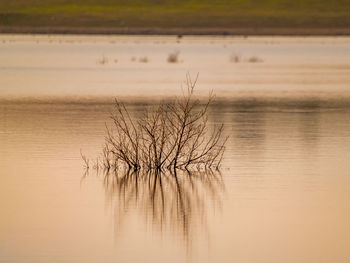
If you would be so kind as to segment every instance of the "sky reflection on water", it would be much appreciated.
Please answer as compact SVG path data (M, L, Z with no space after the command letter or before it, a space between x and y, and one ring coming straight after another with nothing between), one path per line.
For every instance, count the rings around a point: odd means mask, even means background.
M66 262L78 261L95 262L102 258L107 262L118 260L125 262L134 262L139 260L211 262L214 257L217 262L238 261L255 262L259 259L263 262L314 262L322 257L324 262L332 258L339 262L346 262L350 257L346 249L350 239L349 224L350 220L349 193L350 114L348 106L326 107L321 105L267 106L244 103L221 104L210 108L209 123L225 123L225 134L230 136L220 175L178 174L178 186L174 177L169 175L105 176L101 172L97 178L92 170L80 186L83 167L80 151L92 158L99 155L104 141L105 127L112 104L46 104L10 103L2 104L0 109L1 175L0 193L2 221L0 226L1 260L8 262L46 262L60 257ZM141 114L147 105L131 103L127 105L135 116ZM87 255L84 251L94 251Z
M350 90L350 51L349 38L231 38L185 37L178 43L174 37L127 37L45 36L2 35L0 69L0 262L150 262L320 262L350 263L350 204ZM140 116L146 108L156 101L179 93L179 88L187 72L195 74L199 71L198 94L205 97L212 88L217 95L216 103L209 109L209 124L225 123L225 133L229 138L221 173L198 174L138 174L96 174L91 168L87 177L80 183L84 170L79 150L91 158L98 156L104 142L105 124L113 107L113 96L124 99L133 116ZM229 60L233 53L248 58L253 55L262 58L262 63L233 63ZM171 64L166 62L167 54L180 50L181 63ZM102 65L95 62L103 55L119 62ZM148 56L148 63L132 62L132 56Z

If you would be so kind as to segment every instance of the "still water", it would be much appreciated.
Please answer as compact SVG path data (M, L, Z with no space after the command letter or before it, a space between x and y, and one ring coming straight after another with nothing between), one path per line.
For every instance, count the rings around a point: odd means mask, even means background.
M65 37L0 36L5 40L0 47L1 60L0 155L0 262L350 262L350 224L350 110L348 97L349 77L349 40L327 38L293 39L259 38L255 39L195 38L178 40L169 38L107 38L75 37L74 41ZM156 99L177 93L186 71L200 72L198 91L203 96L210 87L217 93L217 102L209 109L209 124L225 123L225 133L229 138L221 170L210 173L179 174L177 179L165 173L156 179L147 175L130 176L125 180L117 180L91 167L87 172L80 156L80 150L93 161L101 152L105 134L105 124L113 107L113 96L123 96L133 118L140 116L148 105ZM179 48L183 61L173 65L166 62L167 53ZM230 58L233 49L240 51L244 60L234 64ZM149 59L147 63L131 61L130 57L148 53ZM263 62L255 63L245 62L243 57L251 55L262 57ZM112 62L108 50L119 53L117 63ZM101 55L108 56L110 61L102 65L97 61ZM125 52L129 48L134 48L135 53ZM69 53L73 59L68 64Z

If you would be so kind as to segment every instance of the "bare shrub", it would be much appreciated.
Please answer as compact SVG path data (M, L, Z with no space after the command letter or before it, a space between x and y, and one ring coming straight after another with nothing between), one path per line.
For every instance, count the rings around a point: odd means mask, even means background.
M230 61L234 63L239 63L241 59L242 58L238 55L233 54L232 56L231 54Z
M179 51L175 51L177 52L171 53L169 54L167 60L168 63L178 63L179 61Z
M248 61L248 62L253 63L259 63L264 61L260 58L256 56L253 56L249 58Z
M139 58L139 62L143 63L147 63L149 61L147 57L145 56L146 57L141 57Z
M125 105L117 100L115 102L115 108L111 116L113 124L109 128L106 124L106 129L105 146L103 150L101 165L104 169L127 169L138 170L142 169L149 170L161 170L165 168L172 169L195 169L199 170L204 169L219 168L223 155L227 138L222 138L223 128L223 124L213 127L210 132L207 124L208 120L208 108L215 96L211 93L204 104L194 97L194 89L196 84L197 78L193 82L187 74L186 85L187 89L182 96L172 101L166 101L162 102L145 112L143 116L137 119L131 117Z
M97 60L97 63L103 65L108 63L109 61L107 57L103 56Z
M84 167L85 169L89 169L89 159L83 154L81 150L80 149L80 154L82 159L84 162Z

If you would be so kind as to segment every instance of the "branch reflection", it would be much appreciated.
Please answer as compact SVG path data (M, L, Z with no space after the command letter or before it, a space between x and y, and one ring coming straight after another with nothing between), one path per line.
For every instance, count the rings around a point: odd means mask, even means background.
M179 170L173 171L163 171L155 170L147 172L126 170L122 172L118 170L112 172L105 172L103 176L103 183L107 200L114 206L115 212L115 225L116 235L122 231L123 227L127 221L126 218L129 212L135 210L141 214L147 224L151 225L152 230L158 230L162 233L169 230L171 235L180 236L184 241L187 248L191 248L191 243L194 237L198 234L202 234L207 231L207 224L208 208L215 209L221 209L222 195L225 191L224 183L220 172L211 170L192 172Z

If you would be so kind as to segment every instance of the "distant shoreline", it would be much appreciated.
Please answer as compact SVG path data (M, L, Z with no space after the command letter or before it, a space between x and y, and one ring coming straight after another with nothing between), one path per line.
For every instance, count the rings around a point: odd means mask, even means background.
M130 28L122 27L46 27L26 26L28 27L20 26L0 26L0 33L3 34L103 34L110 35L108 34L125 35L179 35L177 36L186 35L226 35L269 36L350 36L350 27L338 28L281 28L283 27L273 28L269 27L263 28L146 28L128 27Z

